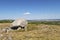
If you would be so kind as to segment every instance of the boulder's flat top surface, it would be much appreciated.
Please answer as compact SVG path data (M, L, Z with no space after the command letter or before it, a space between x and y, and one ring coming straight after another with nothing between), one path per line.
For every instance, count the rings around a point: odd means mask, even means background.
M28 21L26 19L20 18L21 19L16 19L12 24L12 26L20 26L18 25L23 26L24 26L28 24Z

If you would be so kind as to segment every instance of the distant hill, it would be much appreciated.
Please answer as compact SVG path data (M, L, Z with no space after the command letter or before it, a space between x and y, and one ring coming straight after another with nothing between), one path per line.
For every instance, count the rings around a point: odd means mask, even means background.
M60 21L60 19L38 19L34 20L28 20L29 22L38 21Z
M45 19L41 20L28 20L29 22L29 24L44 24L55 25L60 25L60 19Z
M10 23L14 21L15 20L11 20L7 19L5 20L0 20L0 23Z
M60 19L37 19L35 20L26 20L29 22L45 22L45 21L49 22L54 21L55 22L56 21L60 22ZM4 20L0 20L0 23L11 23L15 20L10 19L6 19Z

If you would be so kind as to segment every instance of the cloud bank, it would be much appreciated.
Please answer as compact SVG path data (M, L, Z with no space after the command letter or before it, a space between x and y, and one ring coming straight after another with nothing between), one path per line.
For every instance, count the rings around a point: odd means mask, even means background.
M24 13L24 15L28 15L32 13L29 12L25 12L27 13Z

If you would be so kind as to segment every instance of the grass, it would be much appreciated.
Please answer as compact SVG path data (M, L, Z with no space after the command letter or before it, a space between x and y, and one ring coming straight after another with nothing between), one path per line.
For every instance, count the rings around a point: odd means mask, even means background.
M35 25L42 24L53 25L60 25L60 21L32 21L34 22L29 22L29 24L37 24Z
M26 32L23 30L14 31L10 31L8 34L4 33L2 34L5 35L8 39L9 36L12 37L12 40L60 40L60 25L54 25L42 24L30 24L32 23L28 24L27 31ZM10 23L0 23L0 28L2 28L9 27ZM0 40L3 40L4 38L3 36ZM6 40L6 39L5 38L5 40Z

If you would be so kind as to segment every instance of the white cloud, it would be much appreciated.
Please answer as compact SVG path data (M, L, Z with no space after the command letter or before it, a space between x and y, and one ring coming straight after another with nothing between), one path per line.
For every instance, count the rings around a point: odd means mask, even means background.
M27 13L24 13L24 15L28 15L32 13L29 12L25 12Z

